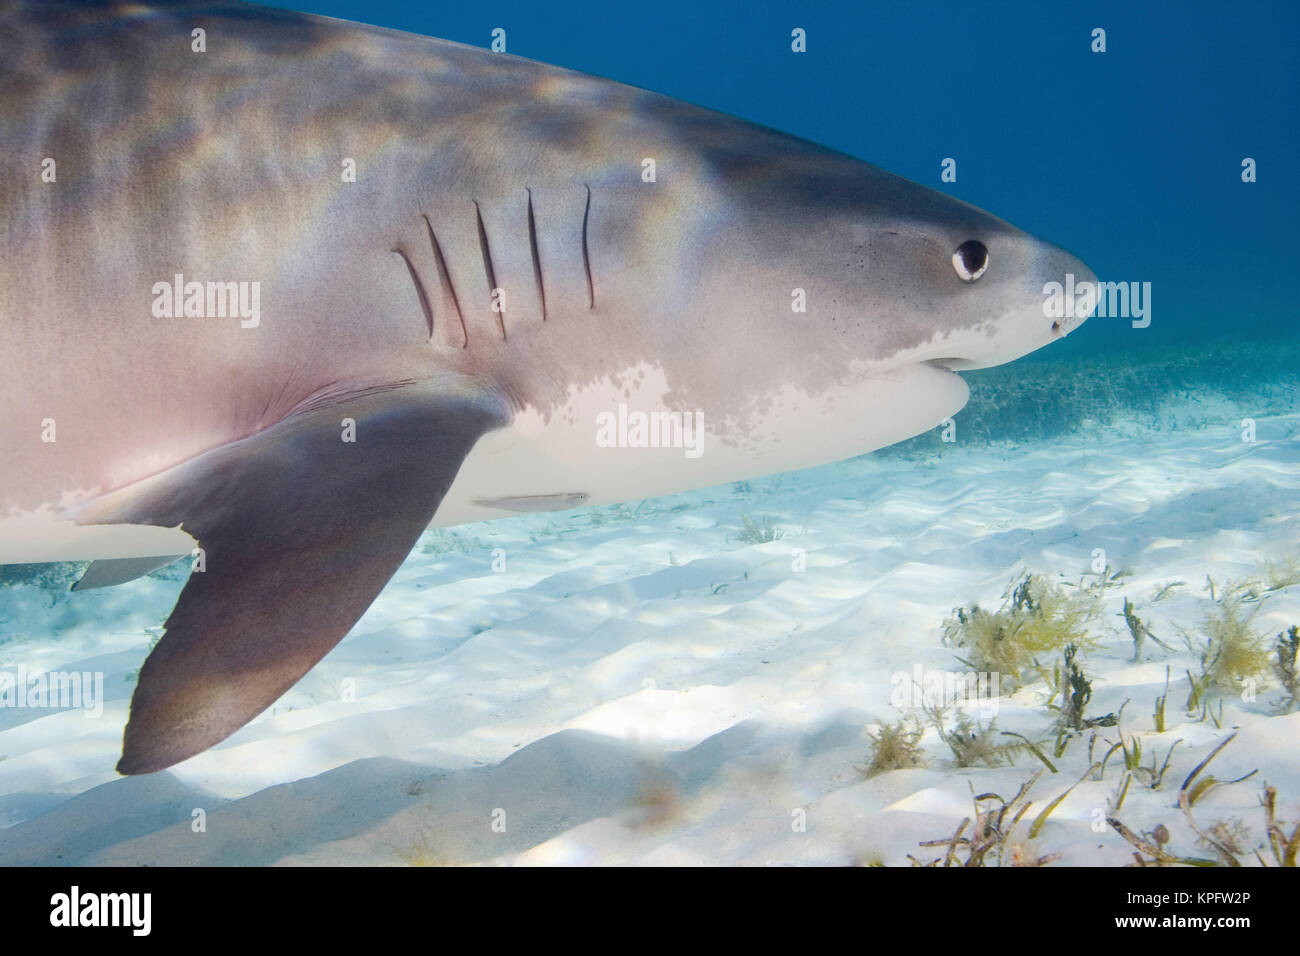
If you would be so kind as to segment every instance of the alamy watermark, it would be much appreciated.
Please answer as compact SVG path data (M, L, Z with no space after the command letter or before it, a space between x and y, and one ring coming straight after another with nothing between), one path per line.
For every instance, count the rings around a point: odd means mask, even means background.
M152 895L148 892L82 892L78 885L72 885L68 893L56 893L50 899L51 910L49 920L51 926L68 928L83 927L118 927L131 929L134 936L148 936L151 931L151 911Z
M1046 283L1043 288L1044 299L1043 312L1045 317L1055 319L1090 316L1101 317L1132 318L1132 328L1147 328L1151 323L1152 282L1076 282L1074 273L1067 273L1064 284L1054 281Z
M605 411L596 415L596 446L605 448L682 448L687 459L699 458L703 452L704 415L702 411L687 413L672 411L630 411L626 404L620 403L617 412Z
M260 323L260 281L185 281L183 273L176 273L171 283L163 281L154 283L151 290L153 295L152 314L155 318L240 318L242 328L256 328Z
M69 672L53 671L30 674L25 665L19 664L15 672L0 670L0 708L82 709L85 718L97 718L103 714L104 692L104 672Z
M911 673L900 671L891 675L890 705L898 709L923 708L966 703L977 705L984 717L996 716L1000 695L1000 675L996 672L952 672L932 669L926 670L918 662Z

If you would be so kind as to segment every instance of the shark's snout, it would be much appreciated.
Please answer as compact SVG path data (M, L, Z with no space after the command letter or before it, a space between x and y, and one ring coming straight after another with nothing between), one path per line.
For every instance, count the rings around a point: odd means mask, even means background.
M1081 260L1064 249L1047 243L1042 243L1044 249L1041 255L1043 264L1041 297L1044 318L1049 324L1053 340L1063 337L1076 329L1091 316L1095 308L1095 296L1082 294L1085 289L1096 290L1097 280L1095 273Z
M930 362L953 371L977 369L1004 364L1057 341L1076 330L1093 312L1093 296L1083 295L1082 290L1095 287L1096 277L1086 264L1064 249L1022 233L992 244L987 272L988 294L975 311L981 316L968 333L954 335L947 354ZM962 252L954 253L955 268Z

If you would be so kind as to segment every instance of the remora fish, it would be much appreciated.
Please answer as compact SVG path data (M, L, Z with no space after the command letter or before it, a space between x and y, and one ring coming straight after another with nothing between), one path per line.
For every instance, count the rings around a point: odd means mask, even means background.
M270 705L348 633L428 526L655 495L843 459L916 435L959 410L969 394L957 371L1005 363L1061 337L1081 320L1044 317L1045 283L1094 277L1080 261L980 210L823 147L643 90L449 42L248 5L0 3L0 342L0 563L95 559L82 587L119 583L199 546L197 564L138 679L118 770L128 774L161 770L221 741Z

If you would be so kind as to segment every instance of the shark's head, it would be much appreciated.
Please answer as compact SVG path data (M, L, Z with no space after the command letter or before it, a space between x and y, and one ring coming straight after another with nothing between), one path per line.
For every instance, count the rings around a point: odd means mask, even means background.
M956 372L1000 365L1055 342L1078 327L1088 313L1054 311L1048 288L1095 282L1092 272L1074 256L962 201L824 148L748 124L716 121L684 124L673 168L653 187L637 221L636 262L658 258L675 280L657 285L678 290L674 302L653 299L656 314L670 313L668 328L680 338L679 376L668 375L669 396L680 408L706 408L727 441L749 448L764 468L792 467L848 457L915 435L944 421L964 405L970 392ZM648 302L648 289L634 293Z
M893 364L924 361L955 372L1005 364L1061 339L1085 320L1088 313L1071 309L1062 316L1059 301L1049 290L1096 281L1086 265L1069 253L977 209L907 182L889 184L907 199L882 219L878 200L871 216L855 216L852 203L837 215L826 217L824 232L809 239L813 259L835 265L837 250L852 251L835 272L822 279L841 301L871 303L853 319L834 314L832 324L848 323L852 331L839 337L852 341L856 356L865 362ZM914 214L905 214L909 201Z
M1073 255L974 207L908 181L874 170L843 185L841 205L821 211L821 228L786 237L791 248L803 247L809 261L827 263L819 279L847 309L835 308L831 325L847 324L852 331L835 330L863 362L892 364L924 361L955 371L1005 364L1066 336L1088 316L1071 309L1062 317L1048 289L1095 281L1091 270ZM852 302L870 304L855 314Z
M750 317L768 316L795 330L805 350L859 364L869 372L926 361L954 371L1000 365L1055 342L1078 327L1089 314L1071 309L1063 316L1049 308L1048 288L1095 283L1093 272L1075 256L969 204L845 156L757 130L744 154L713 154L709 168L722 206L712 269L717 278L715 314L733 302ZM749 325L761 337L759 321Z

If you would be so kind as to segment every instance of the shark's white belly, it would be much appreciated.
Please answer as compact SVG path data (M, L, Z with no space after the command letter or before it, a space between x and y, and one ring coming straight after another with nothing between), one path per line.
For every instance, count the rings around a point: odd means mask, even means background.
M608 384L572 391L569 403L547 419L527 408L507 427L484 435L467 457L434 518L434 526L463 524L512 514L641 499L840 460L893 444L941 423L966 403L969 388L958 375L918 362L865 379L854 386L828 389L815 396L788 387L780 391L768 407L744 424L711 421L706 411L670 406L663 376L653 369L638 369L620 380L640 380L640 387L630 391ZM666 418L670 407L677 420Z

